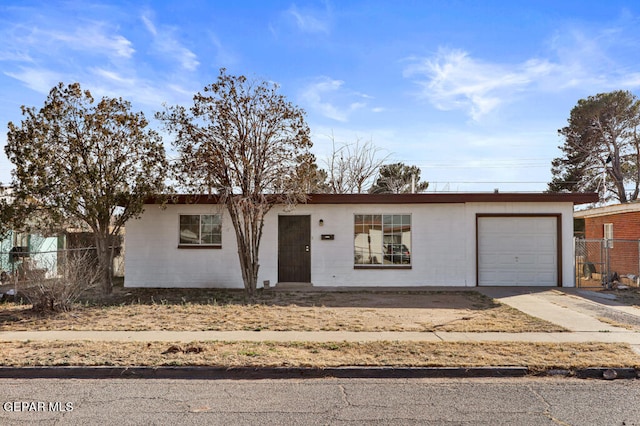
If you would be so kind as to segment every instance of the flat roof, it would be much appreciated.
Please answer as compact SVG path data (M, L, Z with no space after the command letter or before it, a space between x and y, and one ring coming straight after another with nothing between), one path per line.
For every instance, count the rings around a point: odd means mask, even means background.
M306 203L311 204L421 204L454 203L501 202L531 202L536 203L559 202L570 202L575 205L598 202L599 198L597 193L495 193L430 193L408 194L309 194ZM198 194L194 195L186 194L169 195L168 204L215 204L219 201L217 195ZM147 200L147 204L160 203L160 197Z
M584 218L604 216L626 213L635 212L640 211L640 202L630 202L630 203L610 205L588 209L578 211L574 212L574 218Z

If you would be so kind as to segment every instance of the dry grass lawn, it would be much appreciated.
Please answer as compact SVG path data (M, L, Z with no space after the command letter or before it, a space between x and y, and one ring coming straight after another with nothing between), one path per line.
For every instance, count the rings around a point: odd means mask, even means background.
M387 366L442 367L524 366L533 370L585 368L590 367L639 367L640 362L628 346L623 344L586 343L582 344L522 343L459 343L443 342L439 343L417 342L323 343L296 342L286 343L264 342L195 342L189 345L161 342L145 343L133 342L4 342L0 346L0 358L5 366L152 366L291 367Z
M172 330L176 331L221 330L271 330L420 331L497 332L566 331L555 325L529 316L473 291L294 292L270 291L260 293L257 304L245 305L241 291L154 289L124 289L120 286L109 298L88 297L71 312L46 315L37 314L26 304L0 303L0 331L35 330ZM525 366L531 369L606 367L634 367L640 364L637 357L627 345L591 343L577 344L524 343L378 342L355 343L265 342L194 342L188 345L163 342L13 342L0 343L0 362L5 366L157 366L282 367L395 366L453 367Z
M256 304L244 305L242 292L232 291L169 289L124 289L119 287L109 299L87 300L71 312L43 315L33 312L28 305L10 303L0 304L0 331L40 330L154 330L189 331L211 330L220 331L246 330L333 331L445 331L468 332L547 332L566 331L561 327L527 315L473 291L455 291L437 292L433 291L327 292L292 292L272 291L262 292Z

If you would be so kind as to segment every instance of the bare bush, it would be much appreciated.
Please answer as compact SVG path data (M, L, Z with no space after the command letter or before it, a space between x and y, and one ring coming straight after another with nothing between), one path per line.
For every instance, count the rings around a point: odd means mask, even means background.
M58 263L56 276L48 278L42 269L25 270L24 275L26 287L22 292L33 306L33 310L40 312L52 312L69 311L84 291L96 288L100 282L100 269L96 267L95 255L89 250L65 252ZM48 270L55 270L49 266Z

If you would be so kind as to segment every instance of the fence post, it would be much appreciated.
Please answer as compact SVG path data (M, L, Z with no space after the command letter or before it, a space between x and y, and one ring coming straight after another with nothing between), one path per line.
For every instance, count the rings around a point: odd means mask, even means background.
M578 249L576 246L578 240L574 235L573 240L573 273L574 287L579 287L580 285L580 278L578 272L579 268L580 269L578 266Z
M575 287L581 287L583 283L582 282L583 276L584 264L586 260L586 245L585 240L582 240L578 237L573 237L574 261L574 269Z
M605 241L606 240L603 239L599 240L600 250L600 255L602 267L601 268L600 284L604 286L605 280L604 276L605 277L607 273L606 268L607 270L606 261L606 246Z

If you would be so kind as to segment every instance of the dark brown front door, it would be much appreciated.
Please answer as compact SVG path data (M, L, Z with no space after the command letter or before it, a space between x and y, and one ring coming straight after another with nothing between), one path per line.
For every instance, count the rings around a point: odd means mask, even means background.
M306 283L311 282L310 229L310 216L279 216L278 229L278 282L302 282Z

